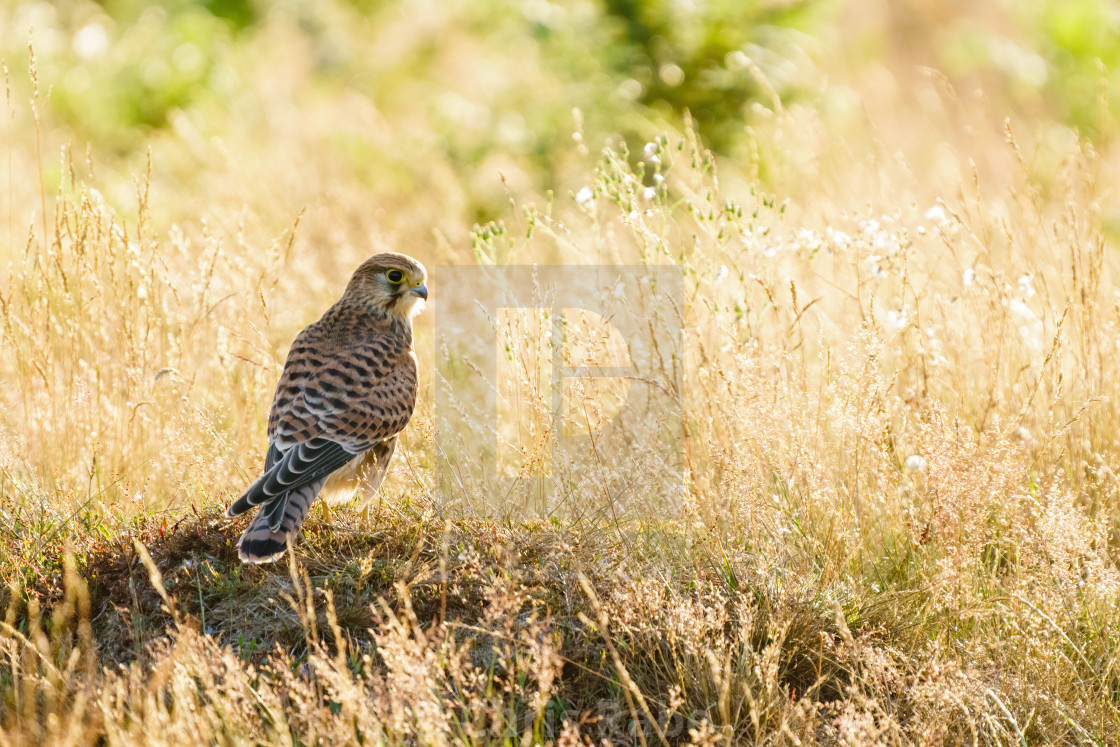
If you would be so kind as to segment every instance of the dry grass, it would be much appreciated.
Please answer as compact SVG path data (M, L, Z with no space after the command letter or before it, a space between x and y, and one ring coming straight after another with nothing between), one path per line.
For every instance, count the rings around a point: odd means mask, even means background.
M974 673L923 667L891 647L885 630L862 622L857 634L839 611L772 587L763 579L744 579L750 594L728 586L722 567L698 566L685 586L650 580L664 565L641 565L600 540L551 532L532 525L505 530L486 523L427 525L388 523L371 534L346 521L309 530L299 566L242 569L213 517L184 524L140 554L123 545L98 555L85 567L89 587L68 563L65 595L49 601L54 612L36 637L7 628L11 686L7 713L24 725L15 742L80 743L99 733L114 742L239 741L247 737L267 743L292 741L487 742L506 739L563 740L565 733L627 741L639 722L652 742L658 733L675 742L692 735L770 741L782 734L814 735L827 741L884 729L897 735L928 731L931 720L939 720L939 741L964 735L983 707L983 686ZM38 601L28 611L27 623L38 630Z
M291 23L271 20L238 70L252 94L243 119L178 112L147 160L95 169L96 156L76 157L49 123L49 96L15 74L4 131L11 171L0 307L0 573L8 583L0 632L0 744L405 743L1111 744L1120 725L1120 511L1118 386L1112 368L1120 319L1113 242L1116 149L1044 119L1005 119L940 75L900 75L889 90L882 67L838 71L847 85L823 87L819 101L752 110L748 161L726 162L705 151L689 127L588 155L585 136L564 147L549 183L517 157L493 157L502 221L471 228L470 178L424 143L435 138L416 104L396 102L399 124L352 91L322 90ZM446 310L469 289L431 287L433 310L420 319L417 350L428 378L381 498L369 510L314 515L287 565L242 568L230 543L238 531L217 512L260 465L265 407L292 334L328 305L360 258L385 245L437 264L602 264L673 268L684 281L680 301L623 294L625 308L659 329L682 329L680 348L651 358L659 394L605 429L633 384L572 382L561 398L570 431L559 431L546 373L555 355L567 366L619 364L627 352L595 316L566 315L563 335L542 313L500 313L446 345ZM472 35L441 24L408 37L406 19L391 27L400 56L436 37L482 72L497 64ZM493 373L472 367L472 354L495 344L505 353ZM286 80L311 102L300 110L267 93ZM352 148L392 173L380 182L355 165ZM488 472L482 434L500 444L500 470ZM556 83L529 59L518 80ZM488 391L505 395L496 423L487 419ZM259 137L260 122L276 122L276 140ZM442 410L433 403L443 385L455 393Z

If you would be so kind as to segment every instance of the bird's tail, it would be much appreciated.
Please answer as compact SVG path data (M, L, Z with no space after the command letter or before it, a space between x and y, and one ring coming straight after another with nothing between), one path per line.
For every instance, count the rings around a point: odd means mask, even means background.
M323 487L326 478L311 483L262 505L259 511L238 541L239 558L246 563L268 563L284 555L289 540L294 538L306 517L312 502Z

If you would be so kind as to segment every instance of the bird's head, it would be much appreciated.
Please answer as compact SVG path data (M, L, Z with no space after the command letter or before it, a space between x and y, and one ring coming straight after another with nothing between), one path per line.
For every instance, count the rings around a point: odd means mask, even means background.
M421 311L428 294L426 286L426 270L420 262L406 255L392 252L376 254L363 262L355 272L346 289L346 295L393 315L408 319Z

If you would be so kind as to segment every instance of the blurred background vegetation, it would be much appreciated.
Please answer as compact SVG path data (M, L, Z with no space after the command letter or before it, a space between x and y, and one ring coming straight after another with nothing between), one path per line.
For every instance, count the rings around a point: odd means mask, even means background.
M776 108L817 106L832 123L859 118L866 95L855 82L880 76L881 90L901 107L917 110L912 79L933 68L965 94L982 84L991 116L1043 119L1106 147L1116 134L1120 9L1106 0L1036 0L977 3L926 1L841 3L837 0L583 0L560 2L541 0L302 2L108 0L104 2L6 3L0 11L0 53L9 68L9 94L19 103L30 97L28 40L38 57L43 142L93 154L94 163L140 172L149 146L173 187L193 183L196 171L212 168L218 140L237 152L238 168L275 176L258 162L284 157L296 171L314 159L338 181L368 185L376 201L392 213L401 197L423 190L445 194L445 214L430 216L432 225L459 240L465 228L503 216L509 195L534 196L572 186L573 163L606 143L640 145L690 115L707 145L773 187L781 187L774 172L775 148L757 131ZM278 196L280 210L289 216L315 200L298 189L299 175ZM9 105L9 117L26 116L25 107ZM183 204L184 215L197 214L199 205Z
M0 4L0 57L6 66L3 135L6 230L0 230L0 260L34 276L38 259L24 249L59 231L55 196L76 200L86 187L148 246L152 263L172 261L157 245L168 235L184 266L174 267L176 298L235 298L250 310L249 276L263 289L259 322L230 324L220 330L246 360L263 361L253 384L267 391L279 353L314 309L336 297L338 282L375 247L406 250L430 264L488 261L586 261L561 242L513 242L505 224L531 233L534 220L526 205L601 221L587 195L613 171L598 160L605 147L619 153L643 185L637 200L663 199L658 153L670 133L697 133L705 150L694 165L740 194L761 194L797 230L838 226L854 215L907 209L920 218L928 206L994 199L980 245L999 252L1001 222L1014 208L1019 168L1050 213L1067 201L1071 183L1063 167L1083 149L1095 154L1090 224L1113 244L1120 233L1120 209L1107 196L1115 193L1120 5L1100 0L901 1L844 3L837 0L444 0L147 2L67 0ZM241 443L261 440L222 409L228 386L204 393ZM1016 277L1037 271L1038 258L1013 258ZM693 206L675 197L661 206L670 212ZM302 281L280 283L278 265ZM1016 162L1009 170L1007 140L1013 137ZM430 317L422 317L420 335L430 334Z

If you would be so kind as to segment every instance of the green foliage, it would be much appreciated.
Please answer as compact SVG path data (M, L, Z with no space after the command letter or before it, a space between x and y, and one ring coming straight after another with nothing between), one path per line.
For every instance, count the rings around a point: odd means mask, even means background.
M1029 36L1047 60L1049 73L1044 88L1046 96L1058 104L1061 118L1093 137L1098 139L1115 133L1115 119L1108 113L1120 104L1120 16L1115 3L1104 0L1063 0L1062 2L1028 3L1021 9Z
M46 72L53 87L54 110L65 122L100 150L130 151L143 146L139 136L152 129L166 127L174 110L185 110L206 100L220 99L223 86L220 79L231 42L229 25L202 5L181 5L166 9L155 5L129 21L130 12L124 12L116 25L94 20L77 32L71 51L46 60Z
M1103 0L1036 0L1011 5L1013 22L1019 27L1014 34L996 33L990 28L964 20L956 22L941 37L941 60L948 72L957 75L980 73L988 79L987 92L1005 98L1009 106L1026 111L1043 111L1097 141L1113 136L1117 128L1112 113L1120 104L1120 18L1114 3Z
M746 149L750 103L775 107L775 97L797 96L813 68L802 48L823 4L816 0L794 2L718 2L691 9L671 2L635 3L618 0L585 4L522 3L511 0L445 4L440 22L414 25L404 37L383 35L401 18L420 11L399 1L277 6L312 52L315 66L311 81L292 81L291 96L304 97L317 88L353 90L402 122L416 115L429 123L438 139L415 144L440 149L449 166L466 180L480 167L492 171L492 159L514 159L542 192L571 161L574 129L593 150L607 142L648 140L665 126L681 128L687 109L715 151L732 154ZM154 5L120 0L107 2L96 15L76 14L62 24L76 34L73 47L40 54L44 78L53 88L52 102L59 117L97 151L126 153L142 148L144 133L167 127L176 111L184 111L203 129L234 104L236 83L253 77L254 45L275 30L275 21L249 0L169 1ZM507 204L502 190L471 190L473 218L480 224L496 218ZM355 164L379 163L378 179L394 154L370 154L367 147ZM396 154L410 151L406 132Z
M813 28L824 5L814 0L800 0L790 3L726 0L701 4L630 0L605 0L606 19L618 30L609 44L597 50L597 54L616 78L634 80L640 87L639 101L674 123L685 109L690 111L714 150L727 154L742 144L744 124L748 119L747 107L754 101L772 107L775 99L797 94L806 68L798 37Z
M102 4L106 13L115 20L127 24L133 23L149 9L157 8L172 17L187 14L202 12L212 16L236 29L245 29L260 21L262 5L251 0L163 0L154 3L135 0L105 0Z

